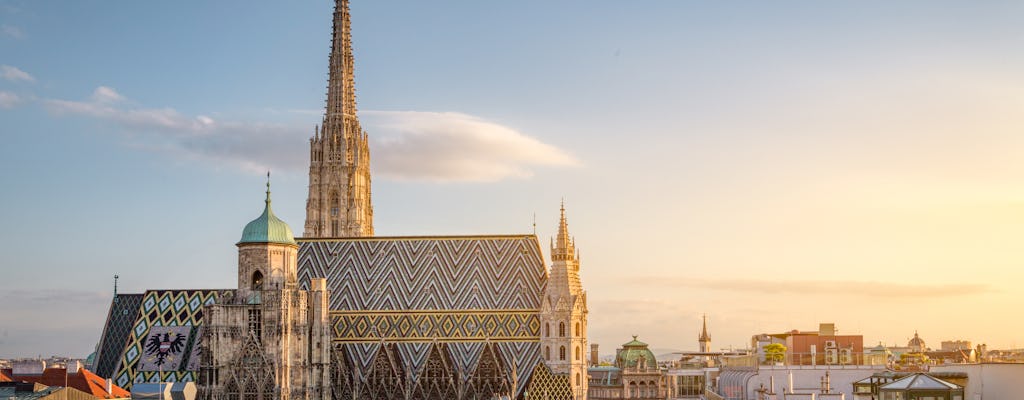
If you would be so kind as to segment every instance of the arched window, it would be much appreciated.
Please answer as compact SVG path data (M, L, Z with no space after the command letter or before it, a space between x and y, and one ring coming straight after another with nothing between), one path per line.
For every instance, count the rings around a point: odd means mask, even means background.
M254 290L263 290L263 274L257 270L252 274L251 289Z
M565 360L566 358L566 350L564 346L561 346L560 348L560 352L559 359L561 360Z
M575 348L575 352L574 357L576 361L579 361L581 358L581 354L580 347L578 346L576 347Z
M545 335L546 337L550 337L550 323L546 323L545 326Z
M549 361L551 360L550 353L550 346L546 346L545 349L545 359Z
M580 337L581 335L580 327L580 323L576 321L575 326L575 336Z
M564 322L560 322L559 327L559 335L560 337L564 337L565 335L565 326Z
M575 376L575 385L577 386L581 385L581 378L579 373L577 372Z

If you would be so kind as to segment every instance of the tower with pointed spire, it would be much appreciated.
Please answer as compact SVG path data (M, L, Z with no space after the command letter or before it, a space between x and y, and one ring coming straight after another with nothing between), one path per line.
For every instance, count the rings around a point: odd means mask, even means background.
M561 216L556 237L551 239L551 257L552 261L541 304L541 320L542 324L541 343L544 361L554 374L568 374L575 399L586 399L588 386L587 359L584 352L587 347L587 312L586 293L583 289L579 275L580 262L574 239L569 235L564 203L563 201L560 212Z
M707 319L706 314L703 317L702 330L698 338L700 352L711 352L711 339L708 332L707 325Z
M304 237L328 238L374 236L373 211L371 197L370 158L367 134L362 129L357 117L354 81L354 59L352 49L349 0L335 0L332 47L329 58L329 74L325 112L321 126L317 127L310 141L310 159L309 180Z

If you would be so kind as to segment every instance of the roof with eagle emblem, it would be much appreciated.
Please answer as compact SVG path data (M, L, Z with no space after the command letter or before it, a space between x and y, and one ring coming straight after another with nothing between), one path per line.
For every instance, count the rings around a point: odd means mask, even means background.
M271 243L297 245L290 227L283 221L274 215L271 206L269 175L268 173L267 189L265 203L265 209L261 215L247 224L244 229L240 241L236 244L255 243Z

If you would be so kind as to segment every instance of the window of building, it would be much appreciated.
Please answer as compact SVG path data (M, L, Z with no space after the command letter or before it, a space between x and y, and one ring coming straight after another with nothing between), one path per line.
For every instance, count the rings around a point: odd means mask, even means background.
M580 324L581 323L577 322L575 324L575 333L574 335L578 337L581 336Z
M545 359L549 361L551 360L550 353L550 346L546 346L545 349Z
M263 290L263 279L264 281L263 274L258 270L253 273L251 287L252 290Z
M252 309L248 311L248 325L249 331L254 337L256 341L261 341L262 321L261 310L256 309Z
M560 322L559 327L559 335L560 337L564 337L565 335L565 326L564 322Z
M561 346L560 348L560 352L559 359L561 360L565 360L566 358L566 350L564 346Z
M574 355L574 359L578 362L581 358L581 352L579 347L577 346L575 349Z

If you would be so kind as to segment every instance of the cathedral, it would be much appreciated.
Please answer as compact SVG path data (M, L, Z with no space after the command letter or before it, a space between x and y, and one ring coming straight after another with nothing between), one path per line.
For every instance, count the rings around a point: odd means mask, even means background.
M238 243L237 288L228 289L150 290L140 294L114 294L92 369L126 389L139 382L197 382L202 399L248 400L291 399L586 399L587 390L587 300L579 275L580 263L563 204L557 232L550 245L551 268L546 265L538 238L532 234L384 237L374 235L368 134L361 128L356 111L351 30L348 0L335 0L325 115L309 141L309 181L303 237L294 237L290 226L272 212L269 176L263 213L244 227Z

